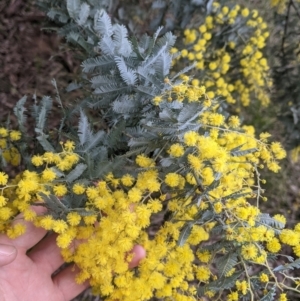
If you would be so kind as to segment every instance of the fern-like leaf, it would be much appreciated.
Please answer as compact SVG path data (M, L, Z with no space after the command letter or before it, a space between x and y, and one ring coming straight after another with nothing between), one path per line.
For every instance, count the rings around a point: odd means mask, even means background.
M246 155L257 151L257 148L251 148L246 150L242 150L232 151L230 152L231 156L239 157L240 156L244 156Z
M55 150L53 146L51 144L47 139L48 136L42 133L40 136L37 136L37 139L45 151L54 152L55 152ZM37 129L36 130L37 132Z
M71 183L80 177L86 169L87 167L87 165L82 163L78 163L75 168L67 174L65 180L69 183Z
M193 223L189 222L185 224L180 233L180 235L178 239L177 244L179 246L183 246L190 235L193 227Z
M76 90L80 88L81 88L81 84L76 82L75 80L74 82L72 82L66 87L66 91L69 92Z
M105 11L106 10L98 10L95 15L94 20L94 28L100 35L111 37L113 33L113 28L112 26L111 19Z
M155 85L155 87L162 91L164 84L161 80L160 80L157 78L155 74L151 74L153 69L147 68L142 67L144 66L139 66L137 70L137 73L142 76L143 80L144 78L145 86L151 84Z
M92 135L88 142L87 143L86 142L82 151L85 153L86 153L91 150L98 146L102 140L102 144L104 140L104 139L106 136L106 135L105 131L101 130L102 131L98 131L95 135Z
M284 228L285 227L284 223L281 222L269 216L271 215L268 214L260 214L257 219L257 222L267 226L271 226L273 228L280 229L280 230Z
M109 36L103 36L103 37L100 42L99 45L102 52L107 55L114 55L115 53L115 45L111 37Z
M137 76L133 69L127 67L127 66L123 58L121 57L116 56L115 59L118 69L123 80L127 85L135 85L137 81Z
M125 119L128 118L129 118L129 113L137 112L140 109L137 102L132 98L126 95L127 96L120 97L115 100L112 105L114 112L121 114L122 114Z
M259 300L261 301L273 301L276 295L276 285L274 285L267 294L263 296L264 297Z
M129 40L128 39L128 32L125 26L123 25L115 24L113 27L114 32L113 39L115 46L115 48L116 54L121 55L125 57L127 57L131 54L132 50L132 46Z
M79 12L80 10L80 0L67 0L67 9L70 16L73 20L76 20Z
M227 277L223 277L217 280L213 281L206 285L201 287L198 289L198 293L201 297L202 294L203 296L205 292L209 290L216 292L228 289L230 289L235 286L236 281L240 276L243 272L237 272L232 275L233 276Z
M165 52L167 51L167 47L168 45L166 44L162 46L157 53L151 56L144 61L142 65L145 68L147 68L156 62L159 57Z
M91 77L92 88L94 89L102 85L106 85L111 83L116 84L117 84L117 81L111 76L101 75L99 75L92 78Z
M172 61L172 58L170 54L165 52L161 54L161 55L157 60L155 63L155 67L156 73L161 79L163 79L169 74Z
M13 110L15 115L17 118L18 124L20 129L22 133L24 133L26 132L25 125L27 117L25 114L26 110L25 105L25 101L26 103L27 97L25 96L23 96L17 103L14 108Z
M92 133L90 129L90 125L89 125L87 116L84 114L82 110L80 112L80 116L78 130L78 134L80 142L80 145L83 145L91 140L92 136Z
M39 105L39 110L37 118L37 122L36 126L41 132L42 130L43 132L47 117L52 107L52 99L48 96L43 96L41 103L40 107Z
M91 58L90 58L84 61L81 65L83 68L83 72L87 73L96 71L100 70L103 71L108 70L114 67L115 63L114 58L113 56L97 56L99 57Z
M181 75L184 74L188 73L188 72L194 68L195 68L195 65L197 64L194 64L187 66L177 73L171 78L171 81L173 81Z
M219 277L222 277L226 275L238 262L238 258L236 253L233 253L231 252L223 256L216 261L217 269L218 269Z
M280 272L286 270L292 270L296 268L296 269L300 269L300 259L298 259L296 260L291 263L283 265L281 265L273 269L274 272Z
M115 94L120 95L120 94L128 92L129 90L128 86L115 84L110 84L103 86L96 89L94 90L95 94L103 95L106 94Z
M90 6L86 3L82 3L80 8L79 17L77 20L77 24L81 26L83 26L86 22L89 16L90 10Z

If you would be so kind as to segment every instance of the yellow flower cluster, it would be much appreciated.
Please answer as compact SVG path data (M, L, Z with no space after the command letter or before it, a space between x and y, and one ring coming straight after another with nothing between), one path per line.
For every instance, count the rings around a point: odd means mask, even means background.
M70 147L70 142L74 147L74 143L67 141L64 145L64 150L60 153L47 152L42 155L36 155L32 157L32 164L38 167L45 166L43 170L40 172L26 170L17 176L12 183L8 185L7 182L8 176L2 172L0 174L0 185L5 186L1 188L0 211L0 227L2 230L9 226L9 220L18 212L23 212L25 220L31 221L35 218L35 214L30 209L32 202L38 201L43 202L41 194L49 195L51 194L57 197L61 197L67 193L68 191L66 184L59 184L54 181L58 178L58 174L56 170L65 171L70 169L78 162L79 158L77 154L72 152L73 147ZM16 237L20 235L19 231L13 232L10 228L8 235L12 238ZM13 197L13 201L10 199Z
M258 99L263 106L267 106L270 101L269 94L269 90L272 84L269 78L269 66L267 61L262 52L265 45L265 40L268 36L267 26L256 10L251 11L247 8L242 8L238 5L234 5L233 7L221 6L218 2L214 2L212 14L207 16L204 23L197 29L186 29L184 32L184 41L185 47L175 59L174 63L179 65L188 63L185 61L195 62L196 70L195 77L202 80L195 79L194 82L195 87L206 87L208 98L213 98L217 96L222 96L231 104L238 102L245 106L249 106L251 99ZM218 34L222 31L226 32L225 28L232 33L230 35L223 34L221 38ZM235 28L244 28L243 33L235 31ZM178 50L174 48L170 51L174 54ZM215 45L219 43L220 49ZM224 39L222 43L218 40Z
M168 78L165 79L165 83L170 85L170 89L162 95L153 98L153 102L155 105L159 105L163 100L167 100L169 102L175 101L183 102L185 99L189 102L197 102L204 94L206 99L204 103L208 105L209 107L210 103L209 97L205 94L206 90L204 86L199 86L199 82L198 80L194 80L192 81L192 85L189 84L190 79L187 75L182 75L181 77L182 81L181 83L174 85L170 84L170 82Z
M271 7L272 7L276 8L277 12L277 13L282 14L285 12L287 6L288 0L270 0Z
M76 278L78 283L89 280L95 294L105 295L106 300L141 301L156 298L167 300L189 301L198 300L198 291L224 277L232 277L238 271L244 272L240 278L234 280L232 289L227 294L227 300L237 300L251 292L250 277L247 273L249 265L259 265L264 268L260 275L251 276L265 287L273 280L274 274L268 264L267 254L277 253L284 246L291 246L296 256L300 258L300 223L293 229L285 229L286 218L281 215L274 215L272 224L265 223L259 208L259 202L265 199L261 186L264 182L257 170L265 165L274 172L279 172L278 161L284 158L286 154L280 143L268 143L269 133L261 133L257 140L252 126L241 126L238 116L232 116L227 119L219 112L215 101L209 99L204 89L201 93L204 106L196 121L202 130L196 131L190 130L176 136L160 152L160 156L175 163L168 169L162 169L158 159L142 153L130 159L132 174L120 170L117 175L109 171L103 178L93 181L82 180L68 181L64 174L85 161L76 152L75 145L71 140L61 144L62 152L47 152L32 157L32 164L37 167L36 171L25 171L11 181L5 172L0 172L0 231L13 238L23 234L26 230L22 224L10 223L19 212L23 213L24 219L42 228L57 233L57 243L66 262L73 262L81 269ZM148 230L153 215L166 210L170 213L170 218L158 229L153 237L149 237ZM142 245L148 255L133 272L127 265L132 258L132 251L135 245ZM222 257L230 255L229 251L236 255L237 261L230 269L222 272L215 268L216 260L221 263ZM30 206L37 203L51 209L43 215L36 215ZM187 85L183 101L187 102L194 101L186 92L189 88L188 78L182 77L181 85ZM217 292L213 289L204 289L204 296L212 300ZM81 200L80 208L65 205L69 199ZM226 243L229 247L211 248L214 243ZM179 94L183 91L174 89L170 84L171 93ZM168 95L161 95L161 101L168 101ZM284 301L285 293L280 296Z
M21 138L21 132L16 130L8 130L4 127L0 127L0 149L2 153L2 155L6 162L11 164L14 166L18 166L20 163L21 158L20 154L14 144L16 142L20 140Z

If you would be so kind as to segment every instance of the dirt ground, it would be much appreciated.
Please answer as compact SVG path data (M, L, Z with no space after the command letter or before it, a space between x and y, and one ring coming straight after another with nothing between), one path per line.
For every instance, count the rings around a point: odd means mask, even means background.
M29 103L34 93L38 96L47 95L54 95L54 90L50 80L55 78L58 83L68 83L77 69L79 64L74 59L69 52L60 47L60 40L55 33L40 29L46 20L44 15L33 5L33 1L11 0L2 0L0 3L0 106L0 122L4 122L8 115L12 113L12 109L17 101L23 96L27 94Z

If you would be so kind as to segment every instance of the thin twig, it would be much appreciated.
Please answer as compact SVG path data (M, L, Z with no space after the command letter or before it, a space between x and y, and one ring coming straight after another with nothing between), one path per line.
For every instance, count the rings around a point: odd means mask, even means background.
M290 0L288 6L287 13L285 19L285 23L284 32L282 40L281 49L281 53L283 54L283 58L285 56L284 45L287 32L288 27L288 23L290 14L290 10L292 3L293 0Z
M294 2L295 1L291 0L291 4L295 10L295 11L299 18L300 18L300 13L297 8L297 7Z

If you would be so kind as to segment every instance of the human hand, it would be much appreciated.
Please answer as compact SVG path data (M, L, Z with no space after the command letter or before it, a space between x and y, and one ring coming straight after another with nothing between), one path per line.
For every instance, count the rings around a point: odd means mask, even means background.
M75 277L79 270L75 265L70 265L52 277L52 275L64 262L60 254L60 251L55 242L56 238L56 234L51 234L45 237L46 233L44 229L35 227L32 223L21 220L20 222L26 224L27 229L25 234L13 240L9 239L6 235L0 233L0 301L41 301L68 301L75 297L89 286L88 282L81 284L75 283ZM145 251L140 245L133 248L134 257L129 265L130 268L137 266L140 260L145 257ZM37 212L42 208L34 208Z

